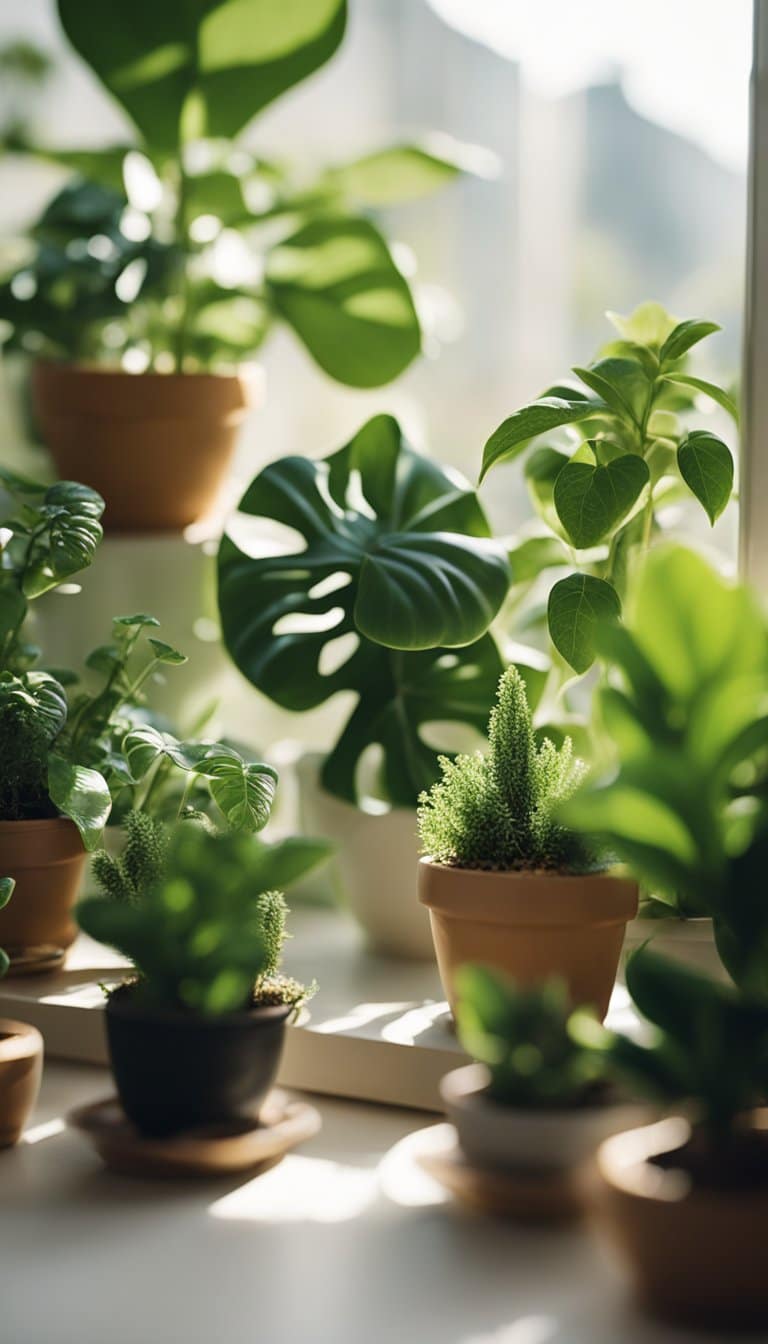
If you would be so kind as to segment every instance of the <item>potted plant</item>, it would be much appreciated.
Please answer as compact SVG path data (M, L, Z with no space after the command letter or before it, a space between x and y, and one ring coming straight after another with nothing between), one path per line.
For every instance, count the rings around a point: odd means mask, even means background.
M551 641L570 672L585 673L595 658L595 634L601 619L618 616L634 561L661 529L658 513L663 506L695 496L713 526L731 497L735 467L729 447L707 425L691 427L692 413L700 396L718 405L737 421L736 403L726 390L688 370L688 351L719 329L714 322L696 319L678 321L656 303L644 303L628 317L608 313L618 337L602 349L594 363L572 370L578 381L566 380L547 389L538 399L514 412L492 433L484 448L481 479L498 464L525 457L525 477L538 519L536 529L525 532L510 552L513 577L512 595L520 607L532 596L542 571L570 570L550 587L545 618Z
M424 854L419 863L419 898L428 909L443 987L454 1012L457 1000L456 973L464 963L481 963L509 974L520 987L535 985L555 975L562 979L574 1004L589 1004L604 1017L613 987L626 924L637 911L637 887L633 880L602 865L577 833L562 825L557 812L582 781L585 767L574 755L569 737L557 748L551 740L536 741L523 679L513 665L502 674L490 721L488 751L441 760L442 779L421 795L418 822Z
M19 1138L38 1095L42 1075L43 1039L35 1027L14 1020L0 1018L0 1148L13 1145ZM1 878L0 883L0 909L7 905L13 892L15 884L12 878ZM0 947L0 978L8 971L9 957Z
M762 1244L768 1209L768 1128L765 1111L753 1109L764 1103L768 1076L768 1008L765 998L748 997L685 966L642 948L629 959L626 983L637 1006L655 1029L649 1045L614 1039L606 1046L628 1076L675 1112L660 1123L613 1136L599 1149L594 1197L596 1211L630 1269L640 1297L663 1314L730 1328L747 1322L764 1324L768 1318L768 1290ZM763 872L767 833L764 828L760 862Z
M219 549L219 604L224 642L236 665L258 690L287 710L308 711L347 691L356 698L339 738L322 763L320 807L309 828L338 837L348 899L377 949L407 955L430 955L429 938L410 883L401 886L393 825L406 833L405 865L416 857L414 809L419 792L437 778L437 750L424 739L430 725L460 724L482 731L502 662L492 637L486 633L506 594L509 573L503 548L491 540L489 526L473 492L460 478L411 449L394 418L380 414L365 424L348 444L320 462L292 456L265 467L248 488ZM363 770L374 750L379 756L376 787L366 790Z
M563 983L554 979L525 990L483 966L465 965L457 973L457 1026L461 1043L476 1062L448 1073L441 1083L441 1094L465 1155L473 1165L514 1171L530 1179L555 1174L571 1179L604 1138L647 1118L648 1106L631 1100L617 1084L608 1056L583 1040L586 1010L574 1009Z
M110 1058L123 1111L143 1135L166 1136L204 1123L256 1118L278 1070L286 1025L311 991L279 973L287 912L282 895L273 888L281 870L274 851L250 836L236 833L217 834L196 822L181 822L167 838L158 822L143 825L132 821L131 845L121 862L104 855L96 869L105 893L81 903L76 914L81 927L96 940L111 944L133 961L135 978L109 992L106 1013Z
M634 939L652 937L657 948L717 972L721 963L735 981L743 986L764 975L763 874L749 856L761 823L766 767L765 693L768 682L768 640L760 602L746 587L719 576L703 558L689 550L668 544L654 549L643 564L631 591L621 626L609 621L598 631L597 643L607 672L596 699L595 731L600 727L607 749L606 769L567 806L568 823L600 835L609 848L629 865L651 895L643 904L651 917L638 922Z
M260 391L259 370L249 364L277 320L288 323L319 366L334 379L356 387L378 386L395 378L420 351L420 326L409 287L376 225L361 210L421 196L459 173L459 160L417 145L398 145L331 168L309 183L248 149L240 137L259 112L327 62L343 40L346 0L306 0L281 10L260 0L179 9L160 5L138 15L129 0L120 0L109 33L96 0L59 0L58 11L66 36L133 124L134 142L97 151L44 150L45 154L79 174L50 202L32 233L33 256L8 278L0 297L0 314L10 325L12 344L36 357L32 392L42 432L60 473L89 481L107 500L110 530L178 530L207 512L230 458L237 428Z

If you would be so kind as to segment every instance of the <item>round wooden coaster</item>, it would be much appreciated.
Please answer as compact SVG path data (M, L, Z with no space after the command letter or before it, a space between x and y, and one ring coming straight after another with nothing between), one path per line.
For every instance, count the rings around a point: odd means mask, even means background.
M456 1140L456 1131L452 1125L440 1124L421 1131L415 1156L420 1166L463 1205L477 1212L507 1216L526 1222L555 1222L578 1217L583 1211L577 1183L569 1173L542 1171L519 1171L497 1168L484 1168L468 1162Z
M318 1110L306 1103L289 1099L276 1089L271 1093L262 1109L259 1121L244 1120L228 1124L210 1125L192 1129L171 1137L159 1139L142 1136L125 1115L116 1096L74 1110L67 1118L69 1124L85 1135L108 1167L126 1174L146 1176L213 1176L246 1171L256 1175L277 1164L287 1152L319 1131L322 1122Z

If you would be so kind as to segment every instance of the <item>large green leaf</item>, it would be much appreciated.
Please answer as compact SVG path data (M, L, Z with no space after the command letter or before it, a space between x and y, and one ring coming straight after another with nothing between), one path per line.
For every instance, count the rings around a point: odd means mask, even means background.
M649 480L648 467L641 457L626 453L604 464L570 461L558 475L554 487L554 503L561 521L573 545L580 549L596 546L625 518Z
M195 767L197 772L208 779L212 796L220 808L231 830L258 831L268 822L277 784L277 771L262 762L246 762L235 751L218 743L207 750Z
M706 431L692 431L679 446L677 456L678 464L681 475L693 493L703 506L712 526L724 510L730 498L733 486L734 472L733 458L727 446L719 437Z
M600 409L605 409L604 404L573 393L569 400L559 396L544 397L512 414L492 434L485 445L480 480L484 477L490 468L498 462L511 460L522 452L532 439L553 429L585 419Z
M199 760L205 753L205 748L199 745L180 742L169 733L160 730L149 724L145 724L129 732L123 740L122 749L125 756L132 780L137 783L144 778L149 770L160 757L165 757L182 770L190 771L195 769Z
M609 582L586 574L574 573L556 583L550 592L548 603L548 626L553 643L560 654L577 673L581 674L590 667L595 658L597 630L601 622L620 617L621 605L618 595Z
M49 796L61 814L71 819L79 829L85 848L89 851L98 848L111 808L111 795L106 781L98 771L74 764L54 752L49 758L48 779Z
M420 327L408 284L394 263L384 238L368 220L346 217L332 217L311 222L273 249L268 259L266 276L269 291L279 313L294 329L318 364L332 377L352 386L365 387L382 385L397 377L419 352L421 343Z
M115 0L109 7L109 22L91 0L58 0L59 15L71 42L130 115L149 146L174 151L179 143L183 119L193 119L196 133L213 137L235 137L258 111L325 63L337 48L343 36L346 17L346 0L196 0L192 3L159 3L155 0Z
M330 183L357 204L371 208L418 199L438 189L458 176L462 170L461 165L457 162L416 145L397 145L380 150L336 168L329 175Z

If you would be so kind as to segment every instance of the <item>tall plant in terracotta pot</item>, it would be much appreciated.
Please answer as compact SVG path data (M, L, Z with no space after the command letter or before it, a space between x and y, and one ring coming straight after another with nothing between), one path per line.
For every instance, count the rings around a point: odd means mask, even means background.
M441 761L442 779L421 796L418 821L424 855L419 864L419 899L428 909L443 987L454 1011L457 999L457 972L464 963L479 963L508 974L520 987L535 985L555 975L564 982L573 1003L591 1006L604 1017L613 987L627 921L637 912L637 885L632 879L601 865L580 836L560 823L558 810L580 785L586 767L575 757L568 737L557 748L551 740L536 741L523 679L513 665L502 676L489 726L489 750Z
M346 691L356 698L339 737L322 762L310 830L336 839L347 898L375 947L382 951L414 956L431 956L429 933L414 893L417 797L438 776L437 751L426 738L432 724L449 750L451 724L482 731L502 663L488 628L506 595L509 575L504 548L491 540L489 525L473 491L462 480L408 446L395 419L381 414L366 423L348 444L320 462L292 456L266 467L251 484L221 543L219 555L219 603L225 644L238 667L257 689L287 710L307 711ZM373 750L380 758L375 790L381 816L366 811L362 770Z
M276 321L288 323L312 357L330 377L359 388L393 380L420 351L420 327L410 289L366 209L415 198L440 186L461 171L457 157L416 145L398 145L325 170L309 183L250 150L241 138L259 112L325 64L343 41L347 0L302 0L283 7L268 0L206 0L193 6L114 4L107 27L97 0L59 0L58 10L67 38L132 122L134 141L99 151L43 151L78 174L49 204L32 232L33 254L0 290L0 315L11 325L11 343L38 358L33 373L34 400L44 439L61 474L93 483L107 499L109 529L129 531L180 529L208 511L230 458L238 426L260 393L259 371L250 363Z

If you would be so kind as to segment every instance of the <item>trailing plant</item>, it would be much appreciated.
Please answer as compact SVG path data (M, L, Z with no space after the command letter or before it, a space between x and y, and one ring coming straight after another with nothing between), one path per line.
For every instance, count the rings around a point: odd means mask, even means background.
M343 39L346 0L304 0L277 7L270 0L204 1L193 6L142 6L122 0L112 6L113 23L106 33L98 0L58 0L58 12L67 37L132 122L133 140L101 151L41 150L78 174L48 205L32 232L32 254L0 290L0 315L10 324L12 345L50 357L117 362L129 368L191 370L235 363L254 355L277 320L288 323L318 365L341 382L357 386L381 385L396 377L420 351L420 327L411 293L381 233L365 212L431 192L459 174L462 155L400 144L324 170L312 182L248 149L241 138L260 111L329 61Z
M595 701L609 762L604 773L566 806L568 823L601 834L610 848L632 867L654 898L656 912L713 918L718 951L732 978L745 989L768 994L768 907L765 900L765 876L768 847L768 629L759 601L746 587L719 576L701 557L684 548L668 545L652 550L637 576L622 625L609 622L598 631L598 645L608 673Z
M543 570L571 569L554 583L548 595L547 622L551 641L566 663L580 675L590 667L595 655L595 632L600 621L619 615L634 556L643 552L660 529L658 509L679 498L695 496L713 526L731 497L735 467L728 445L707 427L690 426L699 396L715 402L737 422L736 403L725 389L688 371L688 351L719 328L713 322L695 319L677 321L656 303L645 303L628 317L608 314L620 337L603 348L593 364L573 369L579 384L566 381L549 388L537 400L513 413L493 433L484 448L481 480L492 467L525 455L525 477L541 529L523 536L511 552L514 599L521 604Z
M577 1024L577 1035L591 1049L602 1049L614 1068L649 1095L669 1105L692 1107L698 1144L703 1144L707 1179L717 1178L725 1185L734 1173L729 1158L739 1141L747 1113L764 1101L768 1072L768 1003L750 998L685 965L658 955L645 946L629 957L626 969L626 985L636 1006L655 1030L647 1044L618 1035L583 1017Z
M460 1040L467 1052L489 1070L488 1097L501 1105L532 1108L565 1108L597 1102L611 1080L612 1070L604 1053L581 1040L571 1025L584 1017L598 1025L584 1010L574 1010L563 984L555 979L531 989L518 988L487 968L466 964L457 974L458 1009L457 1022Z
M10 877L0 878L0 910L7 904L13 893L15 886L15 880ZM10 965L10 961L8 956L4 949L0 948L0 978L5 975Z
M376 744L383 754L382 793L393 804L410 807L438 775L437 753L423 738L429 723L459 722L482 730L502 663L488 629L506 594L509 574L505 551L490 539L489 525L473 491L454 474L412 450L393 417L379 415L367 422L348 444L320 462L292 456L269 465L251 482L219 550L219 604L224 642L237 666L259 690L281 706L297 712L314 708L342 691L353 691L359 700L323 766L322 783L331 792L353 803L358 799L358 763L367 749ZM266 540L265 520L292 530L289 543Z
M560 822L557 808L575 792L584 776L585 764L574 757L571 740L567 736L558 748L549 738L538 744L535 736L524 682L516 667L510 665L499 681L496 702L490 717L487 752L439 759L443 777L419 798L418 824L423 850L433 861L465 867L508 870L540 869L575 870L594 865L580 839Z
M131 992L136 1001L151 1009L185 1009L205 1016L237 1011L264 1004L284 1003L296 1010L311 991L280 975L287 909L276 884L285 870L284 855L246 835L236 833L216 834L194 822L183 822L171 832L161 867L157 871L157 823L142 862L150 881L137 898L135 880L138 875L136 855L109 869L102 862L97 871L108 898L94 897L79 904L76 917L87 934L118 949L132 961L138 976ZM137 843L139 834L133 821L132 842Z

